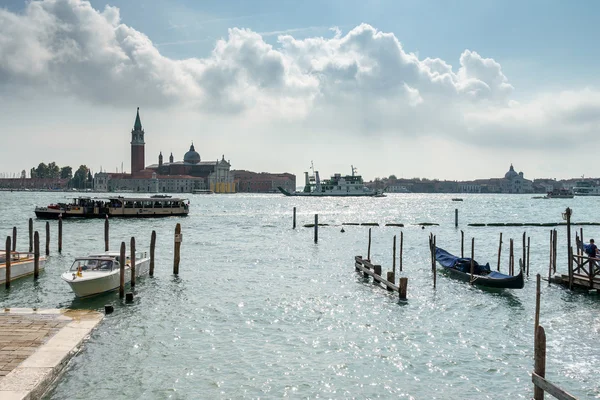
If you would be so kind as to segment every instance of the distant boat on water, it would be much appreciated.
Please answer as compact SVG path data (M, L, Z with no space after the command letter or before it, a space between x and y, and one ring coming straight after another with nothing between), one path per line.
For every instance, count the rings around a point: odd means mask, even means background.
M305 171L305 185L303 191L290 192L281 187L277 187L284 195L289 196L324 197L328 196L335 197L385 197L384 193L366 187L361 176L355 174L356 168L352 166L352 174L343 176L338 173L334 174L330 179L320 180L319 172L314 170L314 166L311 165L312 175Z
M577 196L600 196L600 186L596 186L590 181L581 180L583 181L577 181L573 189L573 194Z
M572 190L566 189L562 188L564 189L556 189L550 192L548 192L547 196L544 198L573 198L574 194Z

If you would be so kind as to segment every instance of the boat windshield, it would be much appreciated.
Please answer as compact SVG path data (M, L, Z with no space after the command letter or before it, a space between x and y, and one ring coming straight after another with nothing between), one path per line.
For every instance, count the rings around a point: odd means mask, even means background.
M77 272L80 267L82 271L90 270L97 271L111 271L113 267L113 260L91 259L76 259L69 270L71 272Z

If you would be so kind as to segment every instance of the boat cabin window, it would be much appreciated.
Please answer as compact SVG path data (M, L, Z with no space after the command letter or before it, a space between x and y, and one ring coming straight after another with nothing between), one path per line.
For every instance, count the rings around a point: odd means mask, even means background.
M132 208L134 207L134 203L131 201L125 201L125 208Z
M101 271L111 271L113 267L113 263L112 260L83 259L79 259L74 261L74 262L69 270L71 272L77 272L81 268L82 271L88 271L92 270Z

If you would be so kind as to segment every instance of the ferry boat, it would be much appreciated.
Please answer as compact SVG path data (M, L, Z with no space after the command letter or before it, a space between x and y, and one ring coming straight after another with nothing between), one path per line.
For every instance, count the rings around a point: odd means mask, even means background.
M309 175L309 172L305 172L305 188L301 191L289 192L281 187L277 187L285 196L304 196L323 197L327 196L344 197L386 197L381 191L376 191L366 187L361 176L355 174L356 168L352 166L352 174L343 176L338 173L334 174L330 179L320 180L319 172L314 170L314 166L311 165L312 175Z
M574 194L572 190L566 189L562 188L564 189L555 189L552 191L547 193L547 196L544 197L548 199L553 198L574 198Z
M67 282L77 297L86 297L115 290L119 288L120 284L120 254L117 252L106 252L98 254L93 254L86 257L82 257L76 258L69 270L61 275L62 279ZM135 273L136 277L148 273L150 260L145 253L136 253L135 264ZM125 264L125 283L131 282L131 274L130 257L126 257Z
M579 196L600 196L600 186L595 186L592 181L581 180L583 181L577 181L574 187L573 186L573 191L574 195Z
M189 211L189 202L182 198L173 198L169 196L160 195L149 197L126 197L118 196L102 198L80 197L76 197L69 203L62 203L52 204L45 207L35 207L35 213L38 218L50 219L65 218L105 218L106 216L113 217L128 217L132 218L151 217L184 216L188 215Z

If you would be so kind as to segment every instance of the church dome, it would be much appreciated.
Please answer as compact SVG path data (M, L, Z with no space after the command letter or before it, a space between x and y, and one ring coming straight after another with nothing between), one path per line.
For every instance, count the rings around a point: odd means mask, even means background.
M520 175L514 170L514 168L512 164L511 163L509 171L505 174L505 178L508 179L512 179Z
M193 143L190 147L190 149L184 156L184 162L187 163L196 164L200 162L201 161L199 153L195 151Z

